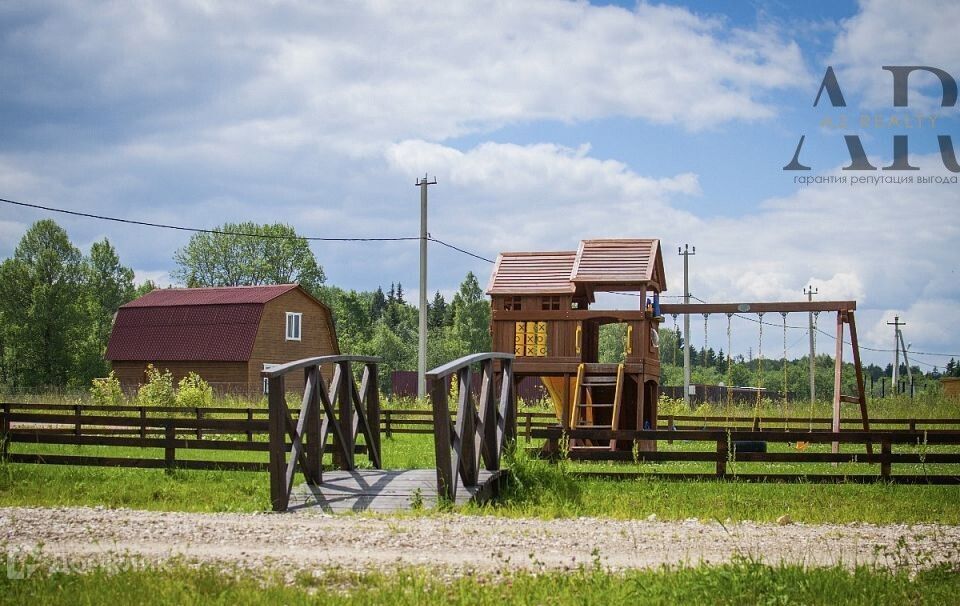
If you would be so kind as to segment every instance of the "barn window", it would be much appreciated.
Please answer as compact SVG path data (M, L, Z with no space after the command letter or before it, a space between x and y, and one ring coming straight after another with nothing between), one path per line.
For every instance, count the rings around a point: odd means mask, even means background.
M521 311L521 297L517 296L512 297L505 297L504 302L504 311Z
M286 340L301 341L301 325L302 313L294 312L286 312Z
M560 310L560 296L548 296L546 297L542 297L541 300L542 310L545 311Z

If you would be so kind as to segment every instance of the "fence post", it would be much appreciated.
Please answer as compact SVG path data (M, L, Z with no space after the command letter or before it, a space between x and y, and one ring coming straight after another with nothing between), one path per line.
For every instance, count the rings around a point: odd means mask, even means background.
M271 503L274 511L285 511L287 508L289 496L286 492L285 479L286 472L285 435L285 425L286 407L283 376L268 378L269 434L269 460Z
M249 424L246 433L247 441L252 442L254 433L251 426L254 420L253 409L249 407L246 410L246 414L247 420Z
M716 476L723 479L726 475L726 468L729 451L728 450L728 442L726 438L717 440Z
M202 419L202 411L200 407L195 407L195 414L197 423L196 434L196 439L201 440L203 435L202 430L200 426Z
M176 431L174 425L175 421L171 420L167 420L165 426L165 464L168 470L172 469L176 464L175 447Z
M891 475L891 462L892 446L891 439L887 436L883 436L881 439L881 459L880 474L882 479L889 480Z
M529 412L524 413L526 418L525 429L526 434L525 436L525 440L528 444L532 440L531 436L532 432L532 414L533 413Z
M74 405L75 418L76 416L74 432L76 436L80 436L82 433L81 408L79 404Z
M146 408L142 404L139 408L139 413L141 425L140 426L140 435L141 439L146 439Z
M392 410L384 410L383 413L385 424L386 438L391 439L392 437Z
M9 417L10 413L10 404L3 404L3 416L2 425L0 425L0 431L2 431L2 436L0 436L0 460L5 461L7 460L9 453L9 443L10 421Z

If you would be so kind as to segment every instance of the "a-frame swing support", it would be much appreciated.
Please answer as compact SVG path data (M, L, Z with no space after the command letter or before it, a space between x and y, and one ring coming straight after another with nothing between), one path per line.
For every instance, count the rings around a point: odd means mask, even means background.
M859 405L864 431L869 431L869 424L864 383L854 312L856 308L856 301L800 301L795 302L724 303L672 304L662 304L661 309L663 314L730 314L779 312L783 313L806 312L837 312L837 324L832 425L832 432L840 432L841 403L855 403ZM856 396L842 394L842 371L845 325L850 325L850 339L858 392ZM866 442L868 455L873 453L872 443ZM838 452L838 443L833 441L832 448L834 453Z

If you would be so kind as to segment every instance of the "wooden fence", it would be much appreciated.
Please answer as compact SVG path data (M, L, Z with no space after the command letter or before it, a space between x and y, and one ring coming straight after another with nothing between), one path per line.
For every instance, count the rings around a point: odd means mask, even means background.
M185 409L136 406L0 403L0 456L11 462L154 468L213 469L253 471L270 471L270 463L264 462L264 453L270 453L270 427L267 408L206 407ZM829 432L831 418L716 416L676 415L660 418L661 429L631 434L632 438L663 441L688 440L713 444L717 447L703 452L669 451L642 453L642 460L654 461L761 462L838 463L843 462L880 463L882 476L885 463L960 463L960 453L892 453L885 459L884 440L889 437L891 445L947 445L960 443L960 419L925 418L871 419L874 432L844 430L837 435ZM377 410L368 390L366 411L371 443L379 444L380 432L389 437L399 434L434 434L435 413L429 409ZM880 454L793 452L748 453L724 450L720 442L747 440L770 442L831 442L836 438L842 444L874 443L882 446ZM528 440L555 439L561 435L552 412L518 411L516 433ZM54 454L23 452L31 445L56 445L128 447L136 451L130 456L87 454ZM773 481L800 479L811 481L857 481L858 477L766 474L761 478ZM350 418L351 453L367 453L365 445L355 443L360 422ZM337 396L346 393L345 383L337 383L337 390L326 390L332 409L349 400ZM618 458L633 461L633 453L574 454L572 458ZM218 460L215 451L250 453L250 461ZM294 447L291 436L282 434L284 457ZM920 482L956 481L919 475L913 479ZM299 425L300 411L290 411L287 423ZM846 427L860 426L859 417L842 420ZM712 477L717 474L675 474L668 477ZM896 481L911 481L911 476L894 475ZM334 425L328 425L329 442L335 435ZM138 451L153 449L153 457ZM10 445L16 443L18 452L10 452ZM737 474L740 479L751 479L751 475ZM498 420L509 418L498 410ZM877 475L863 476L873 482ZM285 465L282 480L287 481Z
M630 431L626 430L581 429L565 430L559 427L534 429L532 437L553 440L568 438L605 444L612 440L647 441L670 441L678 439L715 445L715 449L696 451L611 451L607 449L573 450L566 453L552 452L549 456L563 456L573 460L614 460L642 462L715 462L715 473L656 473L653 477L680 479L726 478L732 476L742 480L761 481L870 481L883 480L907 483L960 484L960 474L892 474L892 464L960 464L960 452L925 452L928 446L960 445L960 432L954 430L809 431L716 429L675 431L663 430ZM867 463L880 465L879 474L838 474L728 473L729 463ZM864 446L864 452L755 452L753 447L760 443L795 443L799 441L816 444L833 443ZM582 475L623 478L647 475L636 472L595 472ZM893 445L912 446L924 451L893 453ZM867 452L870 444L880 444L880 453Z

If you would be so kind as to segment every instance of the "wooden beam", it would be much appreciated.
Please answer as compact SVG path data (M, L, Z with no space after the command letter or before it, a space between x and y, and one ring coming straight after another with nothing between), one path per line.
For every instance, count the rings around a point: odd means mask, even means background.
M833 405L832 412L832 432L840 432L840 421L842 394L842 369L844 329L843 312L837 312L836 329L835 368ZM839 450L839 444L835 440L832 444L832 452L837 453Z
M856 301L795 301L791 302L765 302L731 303L661 304L661 310L664 315L739 313L798 312L811 312L850 311L856 309Z

